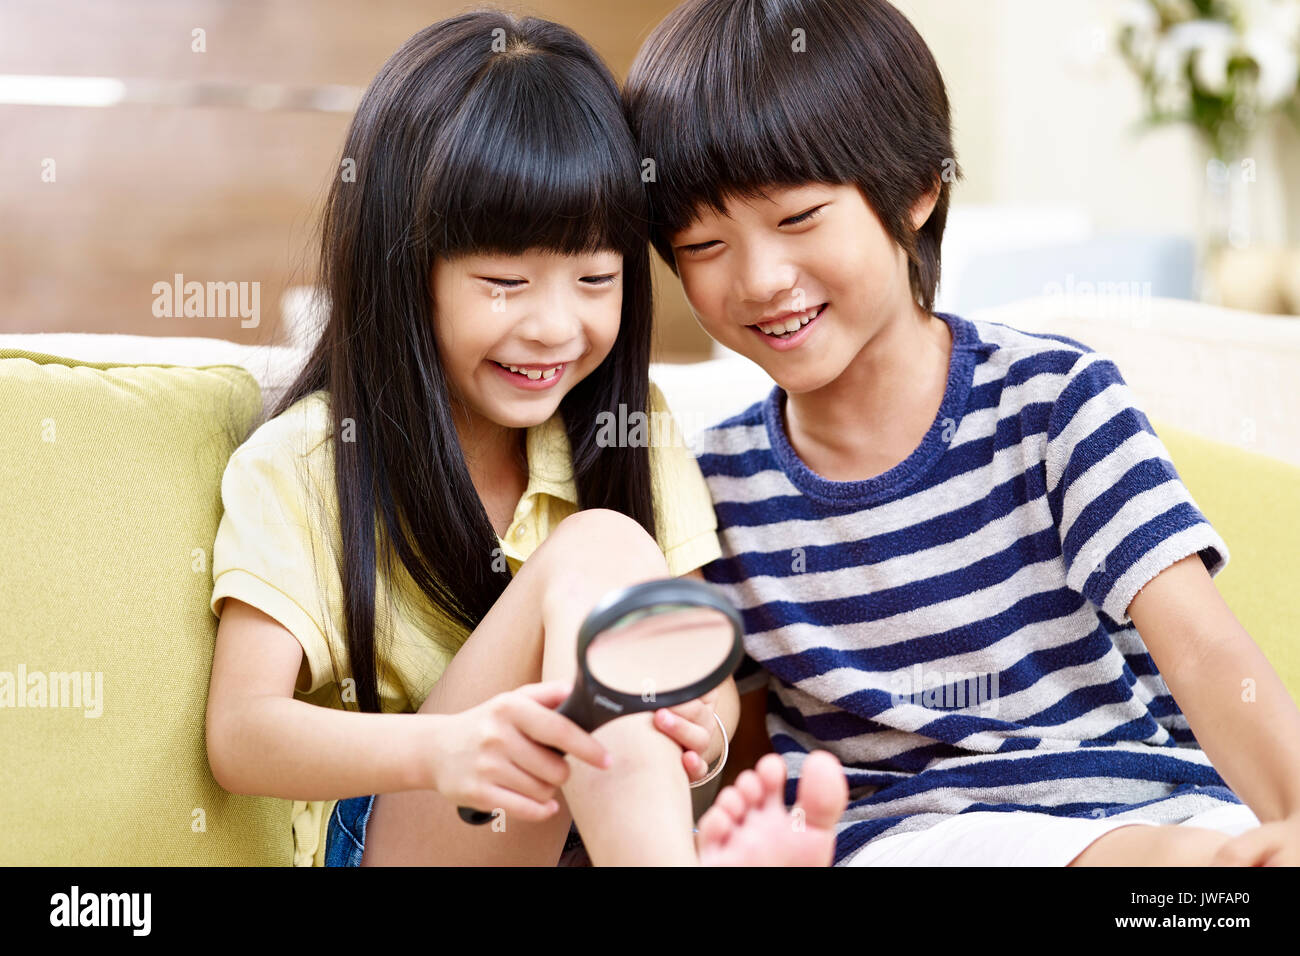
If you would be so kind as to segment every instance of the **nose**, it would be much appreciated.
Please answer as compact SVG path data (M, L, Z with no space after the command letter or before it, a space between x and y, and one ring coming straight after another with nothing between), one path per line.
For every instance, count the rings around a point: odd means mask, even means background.
M575 294L560 288L553 288L535 301L516 325L515 331L518 336L548 349L556 349L582 336L583 324L580 316L582 305Z
M737 278L737 291L739 300L747 306L766 306L796 287L798 275L797 267L780 253L778 248L760 243L752 244L742 260L741 270Z

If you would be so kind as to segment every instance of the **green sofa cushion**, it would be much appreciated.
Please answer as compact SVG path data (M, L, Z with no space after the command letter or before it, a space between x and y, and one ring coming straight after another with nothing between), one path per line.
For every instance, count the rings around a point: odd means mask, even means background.
M89 363L6 348L0 354L0 681L0 827L0 863L46 865L290 865L292 858L290 800L230 795L212 779L204 746L205 707L217 621L210 611L211 548L221 514L220 483L226 461L260 415L260 390L250 373L233 366L191 367Z

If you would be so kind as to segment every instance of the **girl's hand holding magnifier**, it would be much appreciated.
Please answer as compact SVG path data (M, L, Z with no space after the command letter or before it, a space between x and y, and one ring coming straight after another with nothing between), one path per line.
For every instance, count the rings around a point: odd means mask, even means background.
M654 717L654 726L681 747L683 765L689 780L694 783L706 776L709 768L721 755L723 747L722 736L715 713L720 690L716 687L697 699L673 707L656 710Z
M560 788L568 779L570 768L559 752L568 753L601 770L612 765L608 751L589 733L554 709L571 694L571 684L554 681L532 684L499 694L468 710L441 718L438 727L437 760L432 763L434 789L461 804L502 810L516 819L539 823L558 812Z

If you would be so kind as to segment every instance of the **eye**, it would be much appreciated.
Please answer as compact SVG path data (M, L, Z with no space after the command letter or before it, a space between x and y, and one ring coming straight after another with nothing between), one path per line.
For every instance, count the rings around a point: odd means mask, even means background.
M500 278L485 276L479 276L478 278L503 288L516 288L521 285L525 284L526 280Z
M782 221L781 225L791 225L806 222L816 217L824 207L824 205L816 207L798 215Z
M588 276L582 277L581 281L590 285L599 286L612 284L618 278L618 272L600 276Z
M680 246L678 250L691 254L696 254L705 251L710 247L717 244L717 240L689 245Z

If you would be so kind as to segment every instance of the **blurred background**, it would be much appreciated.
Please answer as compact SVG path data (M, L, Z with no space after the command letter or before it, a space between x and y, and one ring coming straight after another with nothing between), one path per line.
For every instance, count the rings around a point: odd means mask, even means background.
M314 226L356 99L386 58L416 29L475 4L402 0L0 0L0 332L102 332L219 338L265 344L289 341L314 277ZM1130 317L1150 300L1188 300L1274 316L1300 314L1300 98L1297 94L1300 0L897 0L933 50L949 86L962 179L955 188L938 308L963 314L1037 298L1101 310L1122 299ZM673 0L540 0L495 5L568 23L593 43L621 81L647 32L674 6ZM186 281L259 283L260 320L154 316L154 285L181 274ZM712 355L672 275L659 267L659 361L688 362Z

